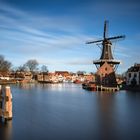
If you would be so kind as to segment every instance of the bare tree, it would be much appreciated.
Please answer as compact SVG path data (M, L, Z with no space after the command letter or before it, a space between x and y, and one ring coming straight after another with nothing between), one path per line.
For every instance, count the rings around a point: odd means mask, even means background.
M3 72L8 72L10 69L12 65L11 62L10 62L6 60L5 59L3 55L0 55L0 71Z
M87 72L83 71L77 71L77 74L79 75L83 75Z
M46 65L42 65L41 70L43 72L44 72L48 73L48 69Z
M24 65L26 64L20 66L17 68L18 69L16 70L22 72L20 71L24 72L27 71L27 67Z
M29 71L33 72L34 71L37 69L38 64L37 60L33 59L29 60L23 65L29 69Z

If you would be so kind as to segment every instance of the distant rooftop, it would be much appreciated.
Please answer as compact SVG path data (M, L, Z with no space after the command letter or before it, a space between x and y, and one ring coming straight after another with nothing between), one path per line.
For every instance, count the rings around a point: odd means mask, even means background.
M135 63L133 67L132 65L128 70L128 72L139 72L140 70L140 64Z

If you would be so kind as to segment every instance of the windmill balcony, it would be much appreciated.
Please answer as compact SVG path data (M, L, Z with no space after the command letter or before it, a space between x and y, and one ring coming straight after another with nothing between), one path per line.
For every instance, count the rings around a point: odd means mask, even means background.
M122 62L120 60L110 59L98 59L100 60L95 60L94 59L93 64L100 64L106 62L114 64L120 64Z

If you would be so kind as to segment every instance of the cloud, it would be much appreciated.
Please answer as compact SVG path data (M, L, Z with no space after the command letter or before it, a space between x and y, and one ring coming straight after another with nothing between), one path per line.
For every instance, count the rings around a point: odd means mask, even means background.
M0 6L0 20L0 43L1 53L16 66L24 64L27 60L32 59L36 59L40 64L44 64L50 66L61 66L66 67L66 65L69 67L76 65L79 66L84 65L88 65L92 64L92 61L84 59L84 58L89 57L89 50L85 44L86 40L95 39L89 35L81 34L81 27L69 19L69 17L62 16L58 17L51 17L46 15L40 16L34 15L20 10L15 7L8 6L4 4Z
M85 59L81 58L82 59L77 59L70 61L69 61L66 63L65 64L76 66L74 65L92 65L93 63L94 62L90 59L89 61L89 59Z
M0 10L4 11L1 13L0 14L0 20L1 18L0 26L2 33L5 37L5 38L23 43L30 44L34 45L35 43L39 46L45 46L49 45L56 46L56 45L61 48L62 47L65 45L65 49L69 43L69 46L75 43L76 45L79 44L79 39L81 39L81 41L89 37L87 37L83 35L79 35L75 33L77 32L76 30L72 33L68 27L67 29L67 24L65 24L65 20L66 22L68 18L60 21L61 17L59 17L59 21L57 21L58 19L46 16L42 17L33 16L27 13L8 6L3 4L3 5L0 6ZM63 34L59 33L59 31L66 31ZM66 26L62 26L62 24L64 25ZM69 23L68 26L70 25ZM51 26L52 28L49 27Z
M110 13L108 12L113 11L114 5L113 3L106 3L102 2L102 3L91 5L86 5L86 7L78 7L79 14L79 18L77 13L75 11L77 7L73 8L73 13L76 13L76 15L64 15L66 14L60 15L42 15L35 13L27 11L23 11L15 7L2 3L0 5L0 44L1 54L4 55L16 65L24 63L29 59L36 59L42 64L51 65L55 66L56 65L79 67L85 68L89 66L93 66L91 61L100 58L100 51L94 44L90 45L85 45L85 41L97 39L95 37L96 33L94 31L92 36L91 34L92 30L90 27L87 28L88 22L92 20L85 21L82 23L83 18L87 19L84 14L84 11L90 13L94 13L94 11L100 11L101 14L108 7L108 11L104 12ZM115 49L115 56L119 58L126 59L130 58L129 54L131 54L132 50L131 47L127 48L124 46L117 45ZM115 11L120 4L121 3L117 3ZM124 13L130 9L130 4ZM87 32L85 31L85 27L89 31ZM85 10L81 12L82 8ZM119 11L117 9L116 15ZM129 53L124 53L129 51ZM84 26L85 23L87 24Z
M78 30L78 26L76 25L75 27L76 21L76 17L75 20L73 16L72 20L70 17L66 16L53 16L43 15L33 14L26 11L22 11L16 8L17 7L12 7L5 4L1 4L0 7L1 12L0 17L5 25L9 25L7 26L8 28L10 23L11 24L10 28L15 28L25 32L37 35L46 36L48 34L44 34L44 32L40 30L46 28L49 30L47 31L54 30L61 31L71 33L71 32L75 32L75 30ZM75 24L71 24L74 22L75 22Z

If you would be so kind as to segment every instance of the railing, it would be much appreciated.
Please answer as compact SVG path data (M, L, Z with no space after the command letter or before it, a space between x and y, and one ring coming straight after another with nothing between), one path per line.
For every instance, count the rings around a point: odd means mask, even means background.
M93 63L108 62L121 63L121 61L120 60L110 59L100 59L98 60L94 60Z

